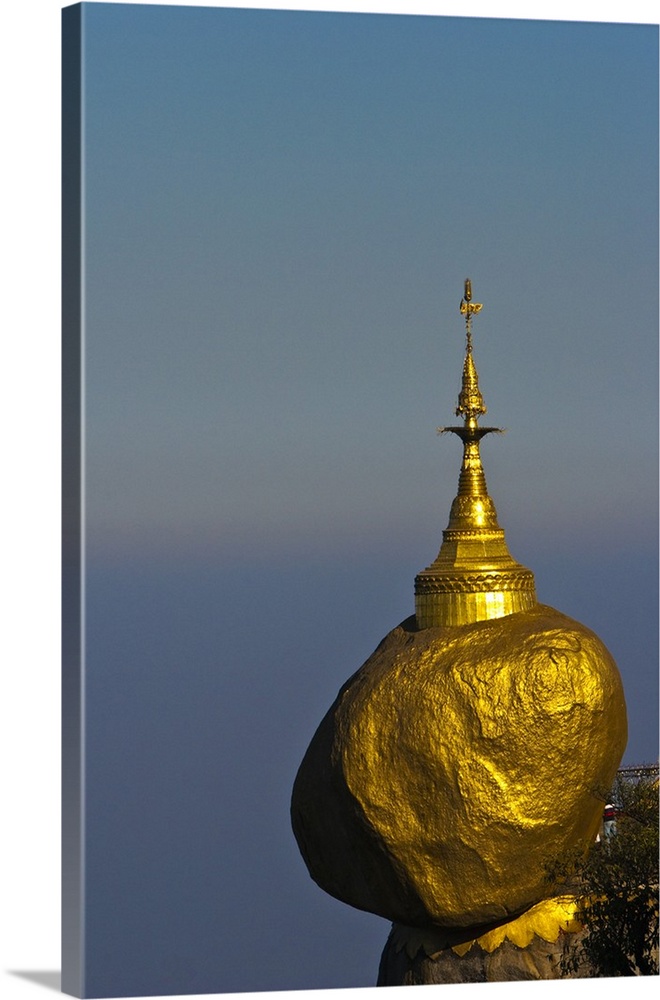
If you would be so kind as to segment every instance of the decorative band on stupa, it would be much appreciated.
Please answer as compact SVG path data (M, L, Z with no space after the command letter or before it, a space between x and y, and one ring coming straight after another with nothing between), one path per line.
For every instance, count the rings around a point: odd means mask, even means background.
M466 353L456 415L464 418L463 425L438 428L438 433L455 433L463 441L463 459L456 496L451 507L449 521L438 556L432 564L418 574L415 580L415 608L418 627L457 626L500 617L527 610L537 604L533 573L513 559L508 550L503 530L499 526L495 506L488 492L480 455L480 440L489 433L503 433L498 427L479 427L478 418L487 412L479 386L472 345L472 317L482 310L482 304L472 301L471 281L467 278L460 308L466 322Z

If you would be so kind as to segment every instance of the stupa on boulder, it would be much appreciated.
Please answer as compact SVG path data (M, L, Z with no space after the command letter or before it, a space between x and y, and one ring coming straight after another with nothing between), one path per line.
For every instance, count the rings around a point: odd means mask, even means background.
M415 580L415 613L392 630L342 689L315 733L295 779L291 809L293 830L311 877L328 893L353 906L388 918L396 924L384 955L379 983L462 981L489 978L548 978L547 965L531 960L536 941L556 941L560 930L577 932L571 899L555 898L546 873L554 861L592 842L627 739L626 709L620 677L611 655L592 631L558 611L537 602L533 573L511 557L487 486L480 455L481 438L499 429L478 425L486 411L473 356L472 319L483 307L474 301L469 279L459 308L465 319L466 351L456 414L463 424L439 429L459 436L464 448L458 487L438 556ZM487 974L483 961L474 972L474 942L484 955L504 955L507 947L527 951L523 974ZM431 960L430 969L411 979L410 970L418 952Z

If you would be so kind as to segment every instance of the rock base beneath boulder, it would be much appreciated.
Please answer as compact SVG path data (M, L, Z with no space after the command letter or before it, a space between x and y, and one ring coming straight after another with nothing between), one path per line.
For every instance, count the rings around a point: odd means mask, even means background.
M377 986L385 986L533 980L551 980L565 978L590 978L594 976L592 968L586 965L567 976L562 975L560 961L563 953L576 939L576 932L561 932L553 944L536 935L526 947L520 947L506 939L494 950L488 953L476 941L462 956L449 946L430 957L422 946L412 958L397 936L395 925L382 954Z

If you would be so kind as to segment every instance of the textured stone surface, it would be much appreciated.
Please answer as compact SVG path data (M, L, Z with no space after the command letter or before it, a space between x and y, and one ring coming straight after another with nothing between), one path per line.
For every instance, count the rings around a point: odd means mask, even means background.
M560 934L556 942L548 942L536 935L527 947L521 948L507 940L491 953L486 951L476 944L464 955L458 955L450 948L443 950L437 957L431 958L421 951L411 959L404 948L397 950L390 937L385 947L381 960L377 985L382 986L531 980L562 979L560 964L561 954L575 934ZM594 975L593 969L586 964L571 974L570 978L588 978Z
M464 927L511 919L547 894L546 865L577 844L587 844L596 834L603 805L626 744L625 702L617 668L601 641L588 629L551 608L538 605L532 610L485 622L458 627L417 630L413 617L394 629L344 687L315 734L295 780L291 817L297 841L312 876L323 889L345 902L406 925Z

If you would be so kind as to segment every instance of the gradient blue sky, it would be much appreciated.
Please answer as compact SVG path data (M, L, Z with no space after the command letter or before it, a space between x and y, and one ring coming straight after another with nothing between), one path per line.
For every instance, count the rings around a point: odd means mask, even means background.
M655 519L655 445L657 274L656 36L652 27L388 16L90 5L87 12L86 123L87 313L89 400L90 543L113 553L170 547L180 552L291 546L307 551L434 547L453 489L458 457L450 442L435 440L434 427L448 421L455 404L463 346L458 304L466 274L485 307L476 327L476 355L491 419L512 433L484 448L491 488L507 527L549 548L646 544Z
M87 97L107 122L89 120L88 147L89 526L99 642L100 738L110 750L97 818L109 820L95 930L107 944L108 898L125 921L115 941L130 979L217 990L372 983L388 924L332 901L309 881L288 829L287 800L294 771L313 729L341 684L393 624L412 610L412 578L436 553L461 461L456 442L436 438L434 428L451 420L460 374L462 335L457 306L467 273L485 309L475 325L476 354L491 420L510 432L483 445L486 474L514 555L535 571L540 598L594 627L618 657L631 707L630 760L657 754L656 386L657 352L657 29L620 25L472 22L397 20L395 33L363 16L329 32L278 32L270 21L215 60L229 34L158 30L107 34L108 52L97 44ZM8 107L21 155L4 164L18 219L6 268L10 370L26 377L6 387L7 419L9 460L22 489L5 496L11 580L7 617L9 684L6 758L23 762L7 776L20 816L4 854L18 861L6 878L13 919L3 939L14 968L43 968L57 957L56 850L56 753L42 743L56 717L56 599L47 597L57 576L56 400L57 274L47 248L57 245L56 182L57 65L36 103L30 90L57 48L57 1L34 2L17 13L28 24L11 38L7 92L28 100ZM212 758L209 772L193 781L175 752L185 741L193 768ZM184 791L196 840L181 810L171 818L167 797ZM224 698L218 719L185 714ZM27 995L29 982L11 980L12 996ZM163 884L179 907L163 913ZM575 2L563 16L594 16ZM191 842L201 863L186 872ZM35 133L54 141L32 153ZM143 829L121 822L132 808ZM163 968L162 943L177 942ZM157 780L165 759L176 770ZM187 660L196 636L195 669Z

